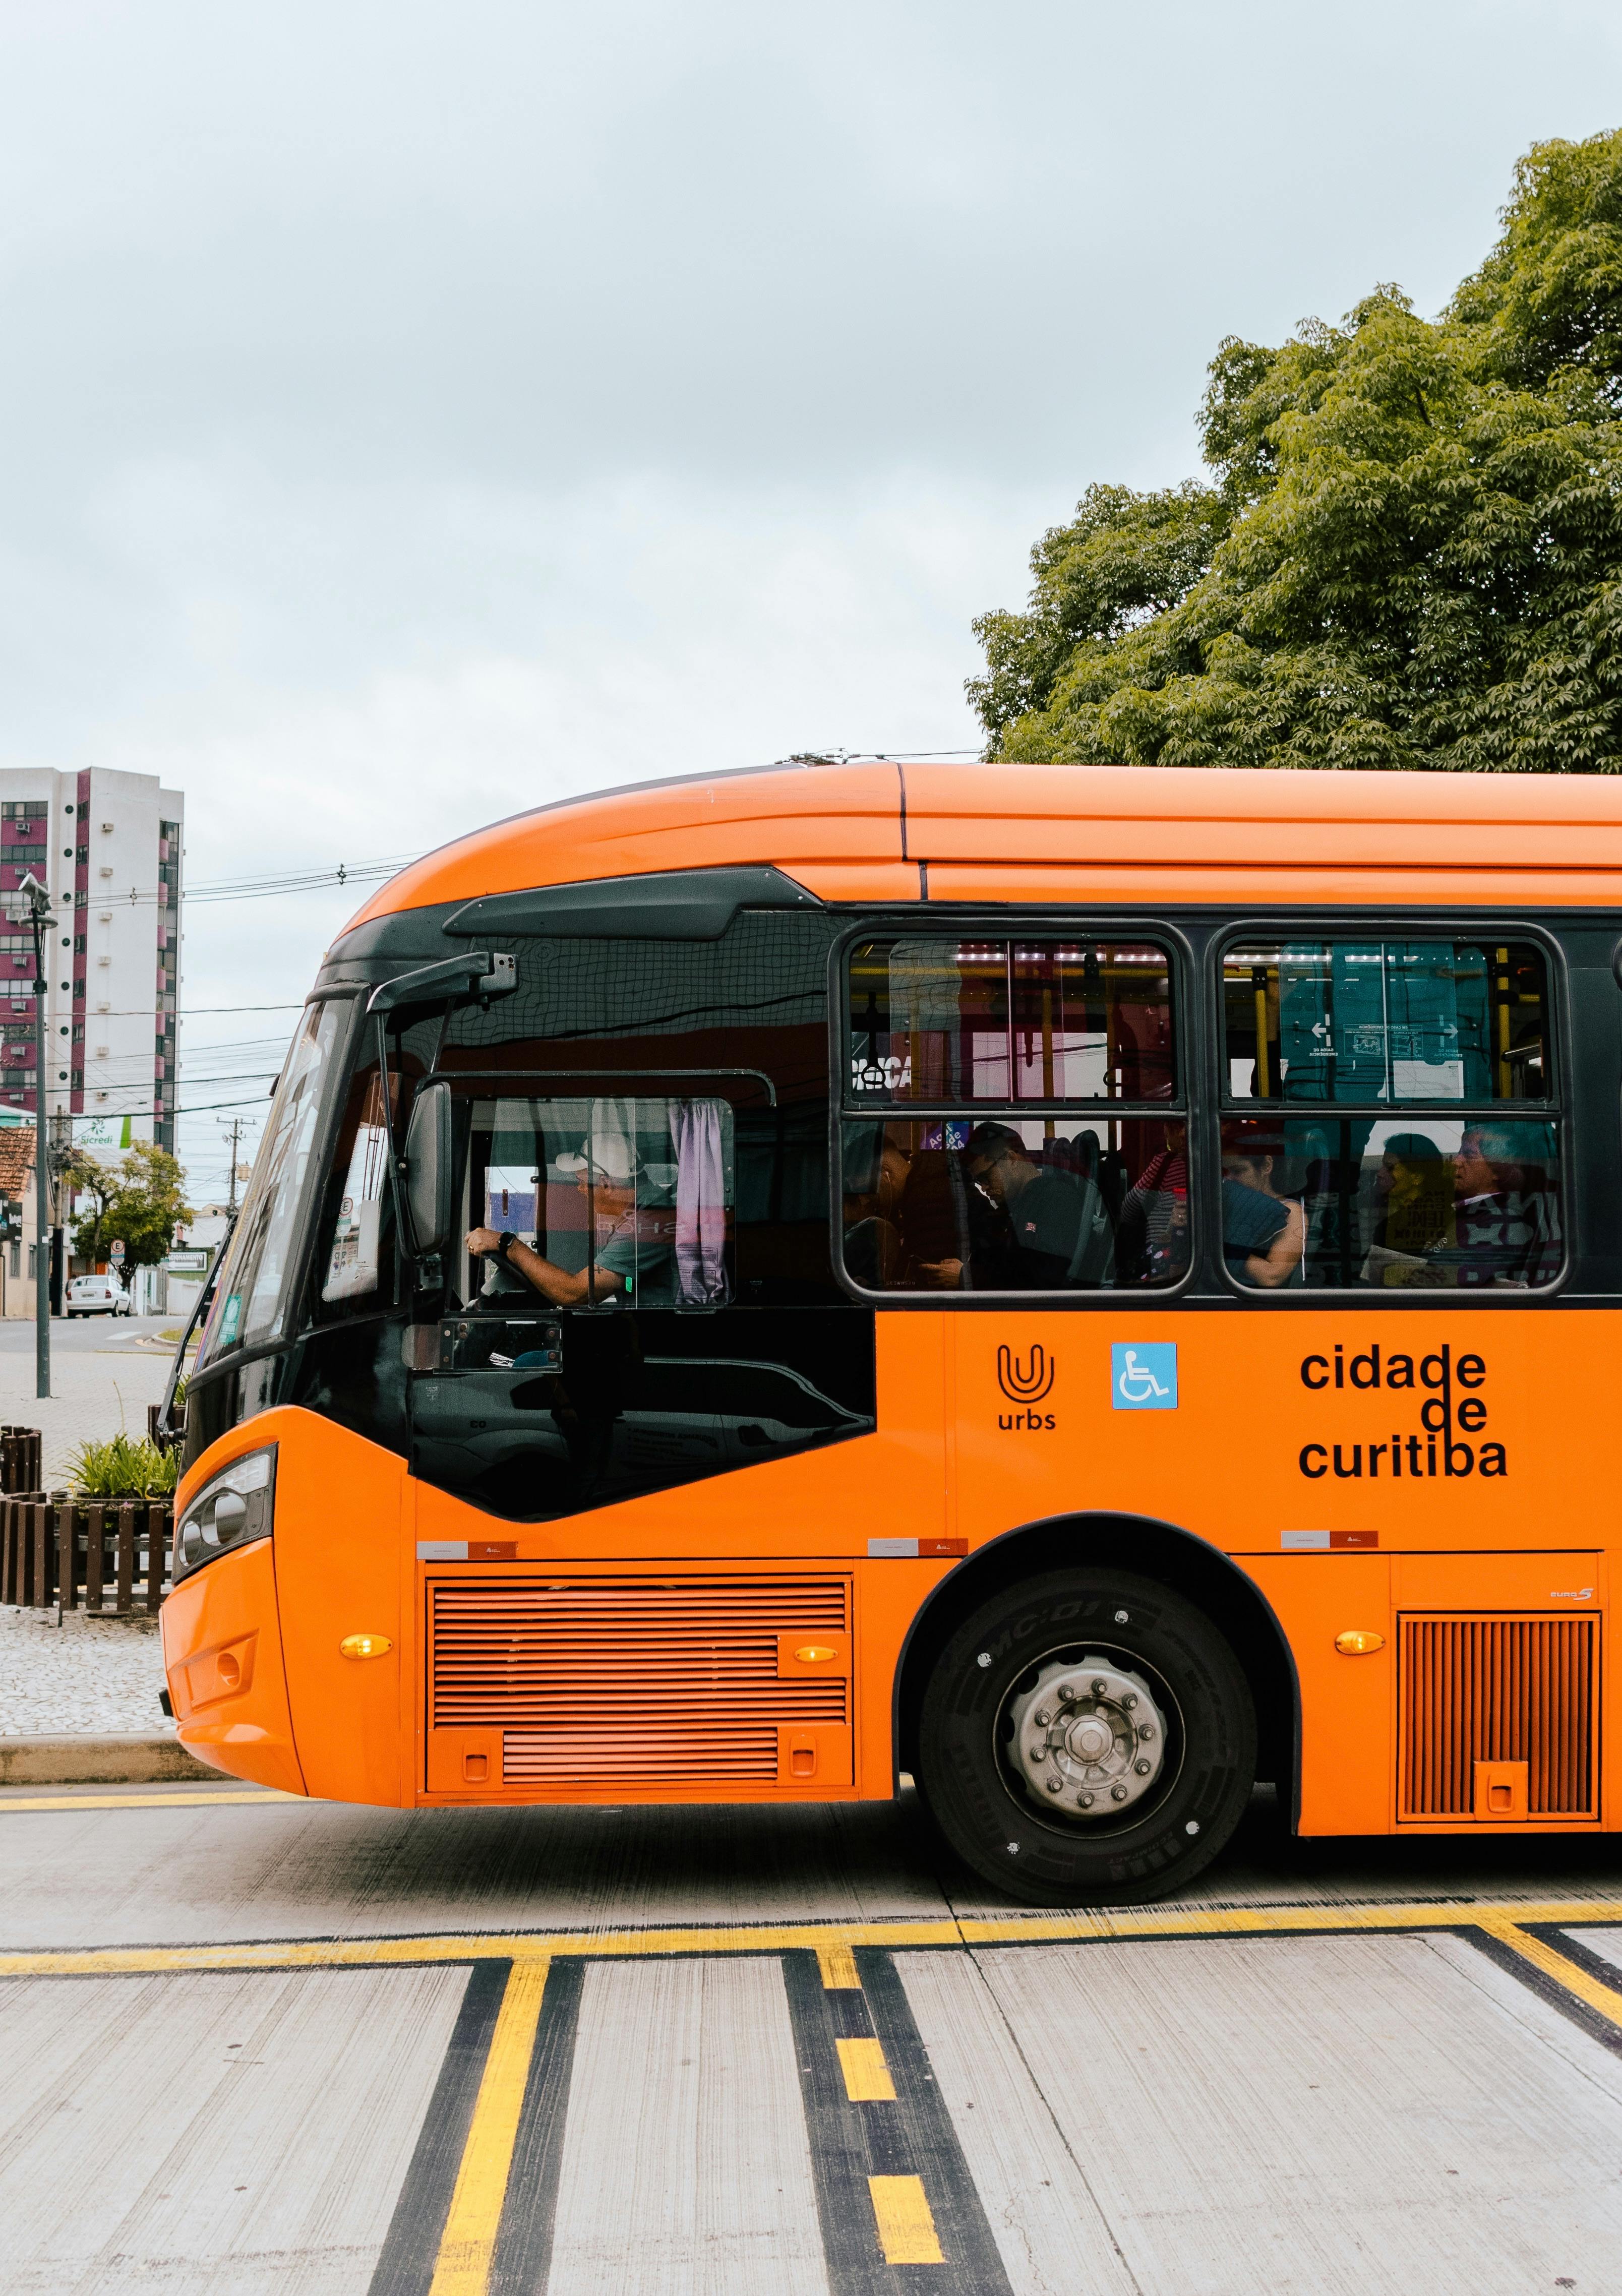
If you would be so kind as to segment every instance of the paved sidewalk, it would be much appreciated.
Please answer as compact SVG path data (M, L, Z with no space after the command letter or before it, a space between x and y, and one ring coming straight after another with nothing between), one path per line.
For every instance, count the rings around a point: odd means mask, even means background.
M49 1734L86 1736L136 1732L156 1736L174 1731L158 1704L164 1677L156 1621L68 1618L60 1628L48 1623L51 1613L0 1606L0 1738Z
M134 1438L145 1435L147 1406L162 1400L171 1358L169 1349L140 1344L97 1325L87 1331L82 1324L70 1327L70 1341L53 1329L50 1398L37 1398L31 1328L27 1332L28 1349L9 1343L0 1354L0 1421L41 1429L46 1488L61 1484L69 1461L86 1440L106 1439L122 1430Z

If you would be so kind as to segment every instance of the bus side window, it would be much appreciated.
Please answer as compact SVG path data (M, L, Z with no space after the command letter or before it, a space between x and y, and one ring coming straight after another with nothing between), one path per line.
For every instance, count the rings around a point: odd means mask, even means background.
M848 1011L842 1218L845 1271L866 1292L1069 1292L1170 1285L1191 1266L1186 1120L1176 1105L1178 1071L1171 956L1156 944L1099 942L1079 934L1016 941L921 935L859 943L847 959ZM936 1111L911 1115L908 1107L934 1101Z
M1564 1239L1547 955L1538 945L1505 937L1310 939L1229 947L1223 956L1225 1107L1221 1132L1224 1265L1242 1288L1532 1289L1552 1283L1564 1263Z

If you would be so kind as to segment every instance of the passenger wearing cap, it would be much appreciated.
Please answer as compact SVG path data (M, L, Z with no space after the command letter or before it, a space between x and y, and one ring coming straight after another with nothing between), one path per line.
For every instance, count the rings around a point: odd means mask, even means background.
M648 1176L631 1143L618 1134L606 1133L581 1144L580 1152L556 1156L553 1169L576 1177L594 1214L594 1250L587 1267L574 1272L563 1269L512 1234L480 1226L470 1231L465 1241L471 1254L499 1259L551 1303L561 1308L588 1306L626 1297L644 1305L651 1292L660 1295L653 1304L665 1304L674 1280L674 1209Z

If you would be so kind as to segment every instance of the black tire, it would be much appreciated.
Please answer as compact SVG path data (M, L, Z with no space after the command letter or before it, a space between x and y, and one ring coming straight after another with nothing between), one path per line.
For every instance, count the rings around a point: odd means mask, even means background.
M1102 1565L1050 1573L1010 1587L984 1602L943 1648L926 1685L919 1720L917 1784L932 1817L953 1849L979 1875L1022 1902L1047 1906L1135 1902L1171 1895L1219 1854L1244 1811L1254 1780L1257 1724L1249 1685L1229 1643L1208 1617L1174 1589ZM1044 1668L1077 1669L1091 1655L1145 1682L1164 1720L1160 1770L1131 1808L1085 1818L1039 1804L1005 1750L1013 1747L1011 1702L1028 1699Z

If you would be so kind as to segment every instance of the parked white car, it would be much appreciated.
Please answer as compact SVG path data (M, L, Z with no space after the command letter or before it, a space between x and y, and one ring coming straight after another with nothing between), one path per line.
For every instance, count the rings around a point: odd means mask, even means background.
M102 1314L127 1316L131 1311L131 1298L119 1277L111 1271L105 1274L83 1275L71 1278L67 1284L64 1305L69 1318L82 1316Z

